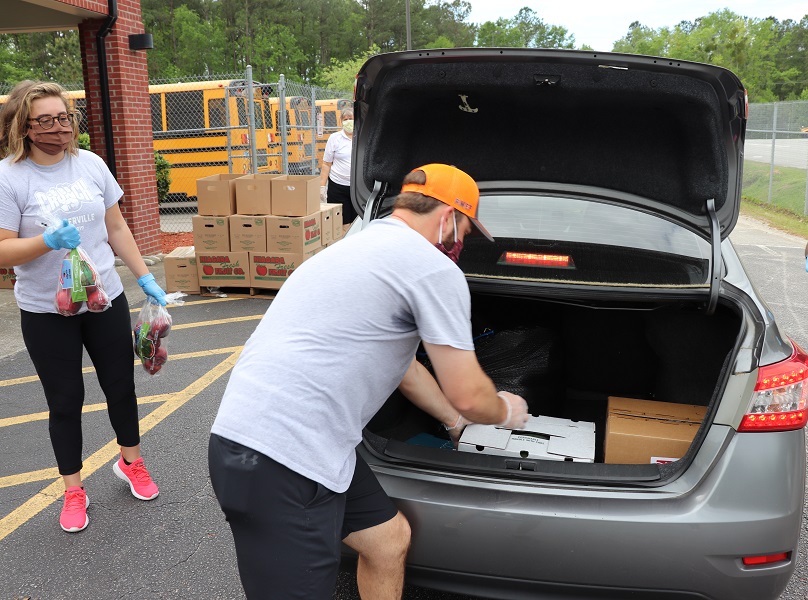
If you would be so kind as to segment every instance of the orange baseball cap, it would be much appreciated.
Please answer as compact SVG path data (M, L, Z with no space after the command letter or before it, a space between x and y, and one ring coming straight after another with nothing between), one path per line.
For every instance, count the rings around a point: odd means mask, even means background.
M402 185L401 192L417 192L442 202L452 207L468 217L478 230L490 241L494 241L494 239L484 226L478 221L477 216L479 201L479 190L473 178L463 171L453 166L442 164L433 163L413 169L413 171L423 171L426 176L426 183L422 184L409 183Z

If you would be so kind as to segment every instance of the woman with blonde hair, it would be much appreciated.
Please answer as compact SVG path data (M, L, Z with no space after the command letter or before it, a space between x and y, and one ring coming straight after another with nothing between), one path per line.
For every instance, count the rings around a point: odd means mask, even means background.
M113 466L114 474L129 484L132 494L145 501L155 498L159 492L141 458L130 314L123 286L114 264L116 253L138 279L143 292L165 306L165 294L146 266L118 204L124 193L101 158L78 147L78 116L70 111L63 88L54 82L22 81L12 90L0 116L0 266L14 266L17 277L14 292L20 310L23 339L44 390L49 410L49 433L58 468L66 487L59 525L67 532L81 531L88 526L87 508L89 501L82 482L82 441L81 418L84 395L82 356L86 348L106 398L109 418L120 446L120 456ZM74 316L62 316L55 307L54 298L63 259L67 251L80 245L94 265L110 301L107 310L92 313L84 303Z

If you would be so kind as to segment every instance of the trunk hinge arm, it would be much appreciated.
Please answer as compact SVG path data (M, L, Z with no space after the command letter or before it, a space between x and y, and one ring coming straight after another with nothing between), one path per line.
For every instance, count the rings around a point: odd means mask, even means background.
M376 180L374 183L373 189L364 208L362 220L363 222L363 228L369 224L372 219L378 218L388 187L387 183Z
M721 241L720 228L715 206L715 200L711 198L706 200L706 211L710 222L712 254L710 264L710 287L709 298L706 310L706 314L710 315L714 314L718 301L721 276Z

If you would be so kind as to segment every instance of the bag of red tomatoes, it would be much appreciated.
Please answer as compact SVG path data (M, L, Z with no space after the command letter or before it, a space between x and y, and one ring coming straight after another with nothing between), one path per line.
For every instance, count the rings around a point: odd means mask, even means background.
M171 330L172 318L166 309L150 297L147 296L135 325L134 330L134 353L140 360L145 371L152 375L159 372L168 359L168 355L164 340Z
M90 312L104 312L110 305L110 300L104 289L96 268L84 250L79 246L68 251L63 260L55 300L55 306L58 313L64 316L71 316L77 314L85 302Z

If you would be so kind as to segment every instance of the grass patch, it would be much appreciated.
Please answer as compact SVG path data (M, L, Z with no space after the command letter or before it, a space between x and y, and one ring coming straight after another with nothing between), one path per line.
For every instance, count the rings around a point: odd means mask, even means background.
M803 238L808 239L808 218L784 208L775 205L762 202L754 198L742 197L740 209L740 213L745 216L751 217L764 222L777 229Z
M806 185L808 185L808 171L796 168L776 166L773 172L772 185L772 203L768 202L770 170L769 164L750 161L745 161L744 166L742 199L740 209L741 214L760 220L779 230L808 239L808 217L804 216L806 200Z
M808 171L799 168L775 166L772 179L772 193L771 204L786 209L795 215L803 215L806 202L806 186L808 182ZM756 199L763 203L767 203L769 196L770 167L768 163L762 163L751 161L745 161L743 176L743 196L752 199Z

